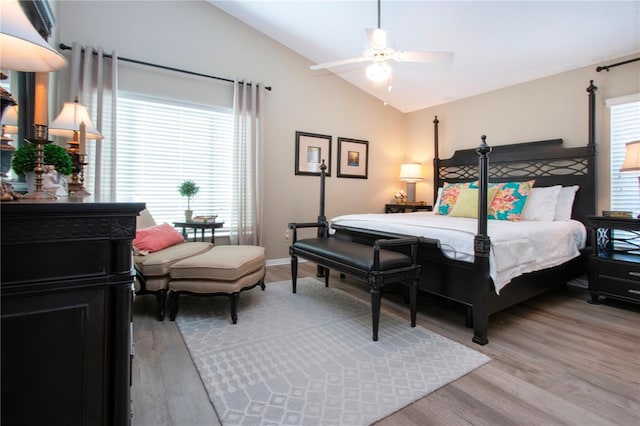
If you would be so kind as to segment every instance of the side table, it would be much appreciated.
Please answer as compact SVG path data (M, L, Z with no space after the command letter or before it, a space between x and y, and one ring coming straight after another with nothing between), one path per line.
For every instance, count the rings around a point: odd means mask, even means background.
M193 222L173 222L174 227L182 227L182 234L187 238L186 229L192 229L194 234L194 240L197 240L197 233L199 229L201 233L200 241L205 241L205 230L211 230L211 242L215 244L215 229L224 227L224 222Z
M385 205L385 213L401 213L421 211L432 211L433 209L432 205L416 204L402 204L390 203Z
M633 218L628 218L588 216L588 225L591 233L592 251L589 261L589 290L591 297L590 303L598 304L600 296L610 297L631 302L640 303L640 220Z

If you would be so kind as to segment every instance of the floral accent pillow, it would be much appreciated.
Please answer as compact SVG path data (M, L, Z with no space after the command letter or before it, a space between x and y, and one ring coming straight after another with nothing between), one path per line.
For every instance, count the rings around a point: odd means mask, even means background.
M439 202L438 209L434 212L437 214L448 215L455 204L455 203L462 188L469 188L471 184L470 182L464 183L447 183L445 182L442 189L442 193Z
M488 219L516 221L521 221L522 213L528 197L536 180L522 182L510 182L494 184L499 187L498 191L492 201L488 211Z

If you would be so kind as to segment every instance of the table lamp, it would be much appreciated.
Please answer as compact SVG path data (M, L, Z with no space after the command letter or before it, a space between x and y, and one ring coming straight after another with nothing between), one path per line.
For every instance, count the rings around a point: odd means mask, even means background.
M13 105L5 110L4 114L2 116L2 122L1 149L0 153L1 157L0 176L6 177L11 167L11 161L16 148L9 142L13 141L9 135L18 133L18 118L17 105Z
M636 141L633 141L626 144L625 157L623 163L621 167L620 172L636 172L640 171L640 140ZM638 175L639 183L639 194L640 192L640 174ZM640 215L637 216L640 218Z
M400 173L399 180L406 181L407 185L407 202L415 202L416 192L416 182L423 180L422 167L420 163L410 163L406 164L402 164Z
M43 146L48 143L47 118L47 105L48 73L66 66L67 62L66 58L50 46L46 40L35 29L24 12L18 0L2 0L2 12L0 16L0 69L27 72L36 72L35 107L34 125L35 129L35 138L28 141L36 145L35 191L27 193L24 198L43 199L56 198L42 190L43 156ZM6 190L3 184L3 197ZM3 110L6 105L3 101Z
M57 136L64 136L73 138L68 143L69 147L66 151L72 156L73 168L73 172L68 188L70 195L90 195L84 187L84 170L86 155L86 139L102 139L103 137L99 130L96 129L91 120L86 106L79 103L77 99L73 102L65 102L60 113L49 125L49 134Z

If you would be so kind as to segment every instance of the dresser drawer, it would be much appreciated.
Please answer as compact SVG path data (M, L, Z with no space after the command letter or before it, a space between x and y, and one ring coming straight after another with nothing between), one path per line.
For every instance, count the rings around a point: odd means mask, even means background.
M619 279L604 275L601 275L598 280L597 289L600 294L605 295L610 295L632 300L640 303L640 283L628 280Z
M606 276L635 281L640 283L640 263L624 262L605 260L599 260L598 265L598 272L600 276Z

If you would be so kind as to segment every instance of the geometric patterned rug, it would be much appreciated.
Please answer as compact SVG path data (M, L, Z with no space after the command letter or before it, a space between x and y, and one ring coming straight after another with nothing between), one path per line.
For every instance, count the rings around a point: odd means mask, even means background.
M267 284L264 292L257 288L241 293L238 308L238 321L236 325L231 324L228 297L181 297L176 322L222 425L368 425L389 415L446 384L451 382L489 361L489 357L419 326L410 328L409 307L404 319L382 310L379 329L379 341L372 342L371 306L337 289L323 287L323 283L307 276L298 280L297 294L292 294L290 281Z

